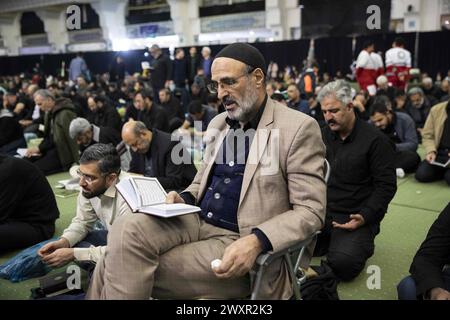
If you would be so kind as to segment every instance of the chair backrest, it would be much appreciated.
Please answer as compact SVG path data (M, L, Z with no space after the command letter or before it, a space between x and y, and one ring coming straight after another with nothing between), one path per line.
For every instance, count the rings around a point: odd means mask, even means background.
M329 179L331 172L331 168L329 163L327 159L325 159L324 170L324 179L327 184Z

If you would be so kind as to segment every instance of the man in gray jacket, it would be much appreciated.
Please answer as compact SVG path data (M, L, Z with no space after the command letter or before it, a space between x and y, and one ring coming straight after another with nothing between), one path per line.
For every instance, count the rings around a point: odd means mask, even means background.
M414 121L407 113L395 112L390 109L384 103L376 103L371 106L370 113L370 121L390 138L390 140L396 145L396 158L395 162L397 170L397 177L403 177L405 173L410 173L415 172L420 162L420 158L416 151L418 146L418 140Z

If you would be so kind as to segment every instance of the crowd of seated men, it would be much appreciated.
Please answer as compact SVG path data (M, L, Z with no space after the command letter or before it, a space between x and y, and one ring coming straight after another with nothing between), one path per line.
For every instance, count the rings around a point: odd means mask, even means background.
M43 261L54 268L73 261L86 262L93 277L88 299L147 298L151 296L166 298L225 298L250 296L248 273L258 254L284 248L321 230L313 255L323 257L339 281L349 281L358 276L375 250L375 238L381 231L380 224L396 191L396 178L413 172L419 182L428 182L444 179L450 184L450 169L433 164L447 162L450 157L449 79L444 79L437 88L425 76L420 86L406 90L389 85L384 74L377 77L377 93L371 96L365 91L356 91L340 76L333 80L327 75L319 76L318 64L300 74L294 72L273 78L260 52L250 45L234 44L223 49L209 65L208 73L200 66L193 79L175 67L187 65L177 61L173 64L178 81L174 91L169 90L171 75L165 80L131 76L111 83L105 75L88 82L82 75L76 76L76 84L59 79L50 81L41 89L42 82L15 77L7 82L0 115L1 146L0 177L4 183L19 188L18 181L28 179L11 170L13 166L28 168L31 177L45 186L40 188L48 200L45 205L55 207L51 189L42 180L44 175L67 171L76 164L81 189L74 218L59 240L47 244L38 252ZM156 177L169 193L168 201L199 205L201 213L162 222L146 215L133 214L114 187L128 172ZM16 232L16 245L3 250L22 248L53 236L57 207L44 218L30 207L16 208L5 200L0 227L12 232L32 227L34 233ZM172 132L200 136L212 163L205 157L198 171L192 163L174 164L172 151L179 142L171 137ZM261 157L253 143L261 143L258 131L279 129L281 137L277 169L269 174L252 160ZM268 274L262 296L270 298L288 298L291 293L285 282L287 274L278 275L281 261ZM444 291L435 292L418 284L420 294L427 298L448 296ZM322 173L325 159L329 161L331 174L326 186ZM156 61L167 64L158 47L150 50ZM106 229L93 233L92 225L99 219ZM427 154L422 162L417 152L420 142ZM180 270L180 266L192 265L193 258L199 265L191 270ZM186 285L192 279L202 279L196 289ZM210 263L216 257L223 263L211 271ZM138 265L146 271L140 274L130 272ZM22 159L15 158L20 148L26 148ZM104 252L108 244L111 253L105 258ZM11 196L2 191L2 201ZM178 285L170 288L174 276ZM234 144L242 138L242 148ZM184 88L179 74L185 75ZM184 59L178 50L176 60ZM131 275L125 279L120 275L124 272Z

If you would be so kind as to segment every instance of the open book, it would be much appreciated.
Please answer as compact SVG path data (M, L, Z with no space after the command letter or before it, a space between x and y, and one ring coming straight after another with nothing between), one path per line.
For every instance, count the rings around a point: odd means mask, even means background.
M134 177L128 177L120 181L116 186L116 188L131 208L133 212L143 213L167 218L190 213L198 212L201 210L199 207L181 203L171 204L166 204L165 201L167 194L159 182L156 178L132 176Z
M81 189L79 185L80 178L76 177L74 178L63 180L58 181L58 185L54 187L59 189L74 190L78 191Z
M446 167L450 167L450 158L446 163L436 162L437 161L432 161L431 164L434 165L446 168Z
M26 154L28 150L27 148L18 148L16 151L16 157L19 158L25 158L26 156ZM39 154L33 154L30 156L39 156Z

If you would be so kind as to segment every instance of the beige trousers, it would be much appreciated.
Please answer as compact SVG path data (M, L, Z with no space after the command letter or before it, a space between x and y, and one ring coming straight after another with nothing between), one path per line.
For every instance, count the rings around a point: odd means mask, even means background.
M192 214L166 219L144 214L133 214L123 216L117 219L110 230L108 237L108 245L105 256L98 262L87 295L87 299L147 299L151 298L162 299L223 299L248 297L250 293L250 281L248 276L234 279L218 279L212 271L211 266L211 261L222 258L225 248L238 238L240 234L205 223L197 214Z

